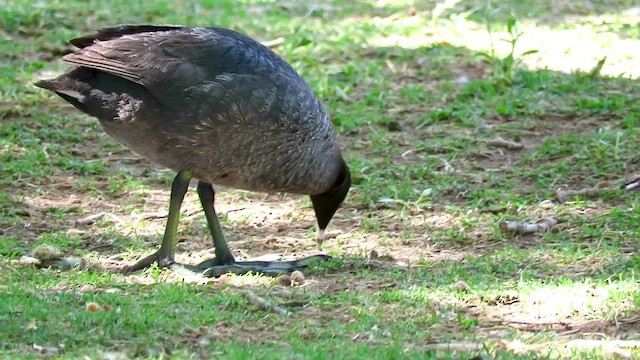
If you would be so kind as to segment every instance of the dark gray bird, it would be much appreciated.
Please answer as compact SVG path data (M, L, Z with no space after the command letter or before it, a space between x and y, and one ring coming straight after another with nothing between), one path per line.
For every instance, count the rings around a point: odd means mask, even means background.
M132 272L157 262L161 266L173 265L180 208L191 177L199 180L197 189L213 239L216 257L193 268L215 276L228 271L239 273L251 271L272 274L286 272L305 266L309 260L323 255L287 262L236 262L226 242L214 208L214 184L261 192L284 192L310 195L317 219L319 243L329 222L343 201L350 187L350 173L337 145L331 122L321 103L291 66L269 49L245 35L224 28L136 25L123 25L100 30L95 34L70 40L80 50L64 56L62 60L77 66L56 78L37 82L36 86L53 91L81 111L97 118L106 132L135 152L149 160L174 170L177 174L172 184L168 219L160 250L127 268Z

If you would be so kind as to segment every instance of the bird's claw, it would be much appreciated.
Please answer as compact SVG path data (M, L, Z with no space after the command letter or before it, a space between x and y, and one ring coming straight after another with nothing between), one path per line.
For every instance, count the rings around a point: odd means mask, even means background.
M168 267L175 263L174 259L172 255L168 255L162 254L161 250L156 252L143 258L132 265L126 267L121 271L125 273L130 273L146 268L150 267L152 264L157 263L159 267Z

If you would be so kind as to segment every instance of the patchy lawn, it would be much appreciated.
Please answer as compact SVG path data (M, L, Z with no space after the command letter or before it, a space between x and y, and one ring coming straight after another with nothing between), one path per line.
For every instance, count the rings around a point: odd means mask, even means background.
M521 1L509 0L305 2L279 1L143 1L0 1L0 302L0 356L7 358L168 358L292 359L423 358L630 358L640 356L640 289L638 280L640 224L639 193L623 187L640 176L639 30L637 1ZM96 120L80 114L55 96L35 88L32 82L64 70L59 58L71 50L65 40L116 23L165 23L230 27L272 44L305 78L330 111L353 174L354 188L329 228L341 233L323 246L335 259L305 271L306 281L299 286L283 286L279 279L250 275L212 279L156 268L125 276L115 271L157 248L164 227L172 173L141 159L104 134ZM314 219L308 198L220 189L216 205L233 251L242 259L275 253L293 257L315 254ZM213 256L211 241L194 191L186 196L179 232L178 260L189 264ZM70 270L25 266L25 257L44 244L58 247L67 258L81 258L87 266ZM255 295L291 313L287 317L247 299Z

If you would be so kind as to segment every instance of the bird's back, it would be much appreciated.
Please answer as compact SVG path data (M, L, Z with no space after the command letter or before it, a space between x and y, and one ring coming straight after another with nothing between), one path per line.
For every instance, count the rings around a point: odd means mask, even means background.
M70 41L81 49L63 58L78 67L55 79L42 81L36 85L54 91L82 111L98 118L106 132L142 156L177 171L188 170L202 181L256 191L281 191L312 194L323 192L334 183L341 159L329 118L322 106L307 85L287 63L270 50L250 38L227 29L141 26L123 26L105 29L92 36L83 37Z

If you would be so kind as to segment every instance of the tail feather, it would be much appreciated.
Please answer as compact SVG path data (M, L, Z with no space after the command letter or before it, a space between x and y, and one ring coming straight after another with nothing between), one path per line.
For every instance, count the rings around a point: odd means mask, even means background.
M83 112L87 113L87 108L85 104L87 96L83 95L83 91L88 85L63 75L53 79L40 80L34 83L35 86L54 92L58 95Z
M154 102L143 87L135 85L119 76L85 67L78 67L55 78L37 81L35 86L54 92L79 110L102 121L111 121L115 119L122 121L128 121L137 111L143 98L148 103Z
M47 90L54 91L55 85L55 80L57 79L43 79L38 81L37 81L33 84L36 86Z

